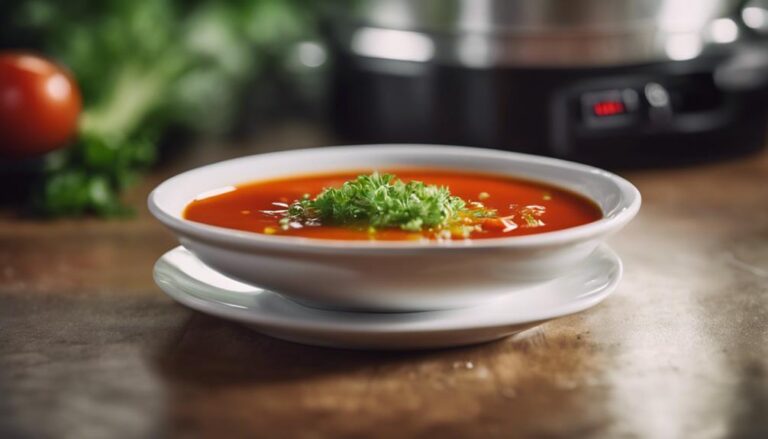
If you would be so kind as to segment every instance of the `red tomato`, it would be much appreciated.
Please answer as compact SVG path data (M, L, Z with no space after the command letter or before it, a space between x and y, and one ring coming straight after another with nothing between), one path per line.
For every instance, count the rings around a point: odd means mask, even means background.
M42 154L65 145L75 133L82 102L80 92L75 82L67 71L50 61L32 54L0 52L0 155L10 157L18 157Z

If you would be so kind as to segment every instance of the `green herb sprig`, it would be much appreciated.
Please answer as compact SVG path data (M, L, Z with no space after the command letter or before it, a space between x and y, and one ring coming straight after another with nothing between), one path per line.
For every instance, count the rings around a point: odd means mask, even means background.
M337 188L325 188L314 200L308 195L290 204L280 222L283 228L290 228L292 224L308 225L331 224L367 226L374 229L385 228L399 228L406 231L417 232L425 230L435 231L471 225L473 220L495 216L495 210L485 208L481 203L469 203L457 196L453 196L447 187L427 184L419 181L404 182L393 175L374 173L367 175L360 175Z

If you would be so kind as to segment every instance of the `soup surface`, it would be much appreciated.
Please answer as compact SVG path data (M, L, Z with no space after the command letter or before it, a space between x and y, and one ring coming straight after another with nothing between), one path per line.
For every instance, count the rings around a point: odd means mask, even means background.
M300 175L295 177L247 183L201 194L186 207L184 217L189 220L216 226L271 235L295 236L320 239L355 240L485 239L533 234L559 230L592 222L603 217L600 208L587 198L563 189L535 182L488 174L479 174L437 169L393 169L384 171L405 182L414 181L447 187L452 195L460 197L469 204L495 210L494 218L483 219L468 233L460 234L426 228L420 231L410 231L392 227L374 229L365 224L341 225L323 223L307 225L281 222L281 214L289 204L306 196L315 197L326 188L336 188L368 171L353 171L329 174Z

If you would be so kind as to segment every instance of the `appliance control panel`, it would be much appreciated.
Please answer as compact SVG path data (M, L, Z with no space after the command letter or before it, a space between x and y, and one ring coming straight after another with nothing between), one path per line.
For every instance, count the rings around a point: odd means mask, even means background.
M652 79L628 81L622 86L601 88L591 87L572 91L572 103L568 106L574 110L576 118L570 117L576 124L575 128L585 135L591 132L598 135L612 131L638 130L643 131L671 132L680 129L690 131L691 127L697 129L706 128L710 120L724 111L726 107L722 92L716 88L710 76L688 76L684 82L663 84Z
M590 76L570 84L554 93L551 110L549 138L553 155L564 157L578 157L586 161L636 164L644 160L654 162L656 155L672 154L673 150L713 143L717 146L717 135L731 135L730 130L745 115L738 113L743 96L727 93L718 87L710 70L696 64L696 69L688 71L651 71L649 66L648 74ZM662 149L656 145L666 145Z
M664 84L652 80L640 81L622 87L589 89L582 89L575 94L575 106L578 110L577 124L581 130L591 131L597 134L604 131L633 129L642 130L659 130L664 131L675 130L674 125L681 121L684 125L689 120L693 123L705 116L722 110L723 104L720 92L711 84L700 77L682 84Z
M623 89L614 89L586 92L581 95L580 100L582 116L583 121L587 126L596 128L605 127L621 127L635 124L639 121L640 115L639 93L633 88L625 88Z

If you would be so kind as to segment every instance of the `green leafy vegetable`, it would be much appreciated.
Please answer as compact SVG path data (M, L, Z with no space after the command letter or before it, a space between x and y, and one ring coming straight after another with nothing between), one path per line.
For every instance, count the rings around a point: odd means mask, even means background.
M35 211L48 216L75 216L90 212L103 216L121 216L132 213L130 209L121 203L118 197L119 192L128 187L138 178L141 170L146 168L154 162L156 152L154 143L148 138L137 138L130 141L111 141L99 136L82 135L77 144L70 149L53 153L48 160L44 180L32 200Z
M496 212L477 203L468 204L465 200L451 194L449 188L433 185L428 185L418 181L404 182L390 174L373 173L369 175L359 175L356 179L346 182L339 188L326 188L314 199L307 196L292 203L281 220L281 225L286 229L293 223L299 223L303 225L316 225L321 222L334 224L351 225L379 228L399 228L406 231L439 230L471 226L475 219L495 216Z
M83 93L84 107L77 140L67 150L51 156L38 182L38 191L33 198L37 211L52 216L91 213L109 215L126 213L119 200L120 192L154 161L159 138L169 126L207 135L226 133L232 125L246 87L268 73L282 77L296 42L316 37L316 26L322 2L309 0L30 0L0 5L0 47L27 48L40 51L71 69Z

